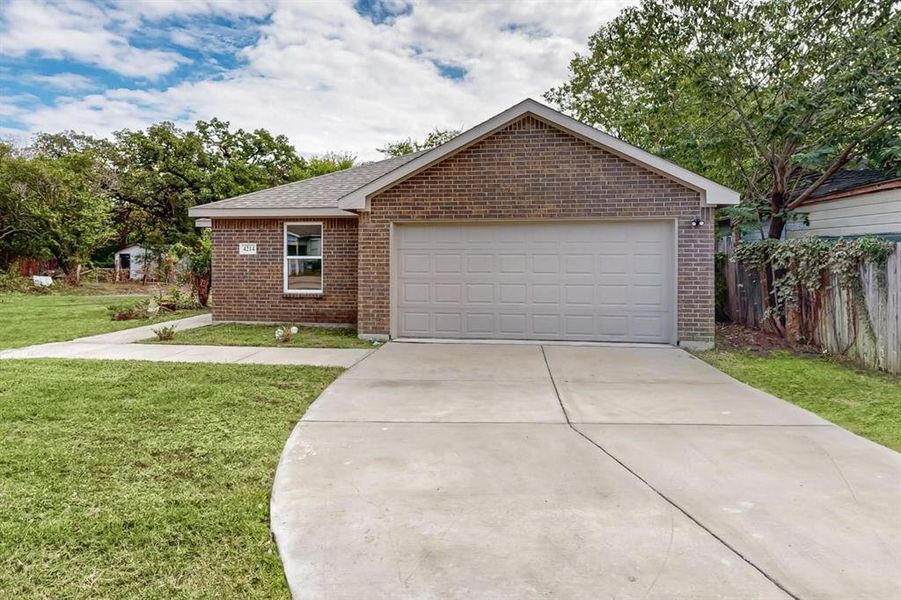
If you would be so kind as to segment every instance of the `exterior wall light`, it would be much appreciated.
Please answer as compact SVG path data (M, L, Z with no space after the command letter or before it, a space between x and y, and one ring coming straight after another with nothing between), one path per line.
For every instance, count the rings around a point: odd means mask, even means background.
M694 218L691 222L692 226L695 227L703 226L705 223L703 219L699 216Z

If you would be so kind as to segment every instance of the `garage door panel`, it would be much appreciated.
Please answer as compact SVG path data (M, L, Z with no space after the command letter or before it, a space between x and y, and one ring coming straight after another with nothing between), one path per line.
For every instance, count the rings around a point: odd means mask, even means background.
M459 335L464 331L462 313L458 312L434 312L432 316L433 328L436 333L441 334Z
M528 261L528 257L524 254L503 254L498 257L498 263L499 265L498 272L503 273L512 273L521 274L526 272Z
M628 256L624 254L607 254L601 253L598 257L598 273L603 274L625 274L629 272L629 263Z
M493 304L495 301L495 285L490 283L480 284L468 283L470 284L466 284L466 302L472 304Z
M561 286L558 284L533 284L531 287L531 301L533 305L559 304L561 295L560 290Z
M634 285L632 288L631 300L634 305L641 307L648 307L661 308L665 300L663 287L659 285Z
M527 320L526 315L513 313L499 313L499 332L505 334L524 337L527 333Z
M398 225L396 231L398 304L396 308L397 328L400 336L523 339L556 339L672 342L675 319L674 302L673 227L671 222L625 221L621 222Z
M567 247L567 253L565 257L565 266L564 270L565 274L594 274L595 258L594 254L584 253L580 253Z
M628 317L624 315L601 315L596 318L596 329L602 336L613 338L620 338L625 336L628 332Z
M472 254L466 257L466 273L470 274L483 273L492 273L494 270L495 257L490 254Z
M657 336L661 325L662 315L649 315L647 316L633 316L631 319L632 333L637 338L652 339Z
M402 321L401 327L411 335L430 335L430 322L431 316L425 312L421 312L405 311L400 317Z
M524 284L501 284L499 287L499 300L500 304L505 305L511 304L524 306L527 303L526 298L527 286Z
M495 313L468 313L465 315L466 323L466 331L475 334L482 334L488 337L495 331L495 327L496 317Z
M455 283L440 283L433 285L434 295L434 302L439 303L451 303L458 304L462 301L461 284Z
M405 282L402 287L401 297L403 302L407 304L423 303L426 304L430 301L430 285L425 282L419 283L409 282Z
M533 254L532 259L532 273L537 275L544 274L556 274L560 272L560 255L555 253L556 254Z
M448 254L443 253L433 255L433 269L435 274L460 274L462 267L462 259L461 255L456 253Z
M591 284L583 285L567 285L564 287L565 293L565 301L567 306L583 305L584 306L593 306L595 302L595 286Z
M401 263L402 267L402 275L424 275L429 273L431 260L428 254L407 253L403 255Z
M655 254L637 254L633 256L633 273L638 274L662 274L664 271L665 256L660 252Z
M628 285L623 284L617 285L602 285L597 286L598 291L597 300L597 305L603 307L610 307L621 308L628 305L628 295L629 289Z

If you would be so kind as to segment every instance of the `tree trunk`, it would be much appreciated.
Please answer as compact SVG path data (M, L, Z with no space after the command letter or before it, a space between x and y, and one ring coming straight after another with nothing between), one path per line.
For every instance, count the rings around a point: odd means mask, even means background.
M770 220L769 230L768 231L768 238L773 239L781 239L782 237L785 225L785 221L781 217L773 216Z
M785 224L784 217L784 213L788 199L786 191L786 183L788 175L788 169L786 165L782 164L775 168L774 175L775 179L769 202L770 206L770 223L767 237L770 239L781 239Z
M194 286L199 303L202 307L207 308L211 281L211 277L208 275L194 275Z

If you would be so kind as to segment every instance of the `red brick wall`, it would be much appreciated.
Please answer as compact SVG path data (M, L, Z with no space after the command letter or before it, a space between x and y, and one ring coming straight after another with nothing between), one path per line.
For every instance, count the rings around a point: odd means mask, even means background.
M330 323L355 324L357 319L357 220L352 218L331 219L213 219L213 279L212 296L214 320L265 321L288 323ZM283 223L306 221L323 222L323 294L314 295L283 294ZM257 243L257 255L238 255L238 243Z
M372 198L370 212L361 213L359 223L359 288L358 327L361 333L389 333L389 234L391 222L470 219L543 219L599 217L657 217L678 219L678 334L681 341L712 343L714 318L713 279L714 246L711 208L700 209L700 194L572 136L529 115L480 142ZM707 224L697 228L691 227L691 220L699 214Z

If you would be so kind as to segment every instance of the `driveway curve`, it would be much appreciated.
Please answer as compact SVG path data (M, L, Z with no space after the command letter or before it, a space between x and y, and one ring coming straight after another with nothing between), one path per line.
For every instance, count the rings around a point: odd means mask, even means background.
M271 504L271 523L291 591L296 598L890 598L901 594L901 455L840 429L803 410L740 383L681 350L667 347L389 343L347 371L311 406L290 437L277 470Z

